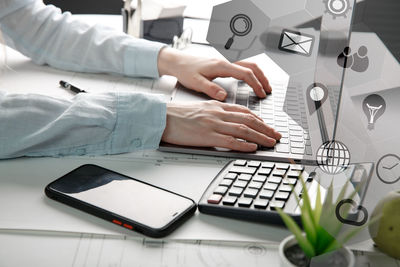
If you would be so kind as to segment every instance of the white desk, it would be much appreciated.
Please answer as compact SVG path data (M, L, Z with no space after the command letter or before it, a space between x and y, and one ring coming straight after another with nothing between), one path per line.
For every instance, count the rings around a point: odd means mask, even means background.
M0 228L5 229L0 231L0 266L93 266L95 261L100 266L127 266L139 258L146 262L146 266L160 266L161 261L165 266L207 266L219 263L234 267L239 261L233 256L240 252L245 263L258 258L257 264L264 265L277 266L276 244L290 233L282 227L239 221L196 213L192 218L168 237L170 242L163 245L145 240L139 235L92 216L47 199L42 191L48 183L80 165L87 163L94 163L146 181L190 197L197 202L209 183L228 159L164 153L154 151L128 154L104 157L34 158L24 158L0 161ZM43 66L37 66L19 54L9 50L9 64L12 69L3 72L0 81L0 89L10 88L15 92L33 92L62 97L72 97L70 93L57 87L60 78L72 82L89 90L134 90L170 94L175 83L175 79L167 78L156 81L143 79L139 80L116 76L91 74L81 74L56 70ZM373 254L373 260L378 258L380 263L385 262L385 266L397 266L395 261L380 254ZM189 261L195 253L200 261ZM197 240L213 240L212 244ZM366 257L360 257L359 261L365 261ZM24 80L29 79L29 88ZM146 257L155 253L159 256ZM186 243L177 242L186 239ZM233 242L224 243L220 240Z

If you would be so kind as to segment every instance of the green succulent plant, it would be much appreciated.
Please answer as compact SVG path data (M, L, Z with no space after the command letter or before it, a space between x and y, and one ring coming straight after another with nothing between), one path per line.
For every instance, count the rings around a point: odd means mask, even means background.
M301 202L296 194L296 199L301 211L301 220L304 231L301 228L292 218L280 209L277 210L288 229L292 232L305 255L310 258L334 251L338 249L371 223L379 218L371 218L368 223L362 226L350 229L340 234L343 224L335 217L335 210L337 205L345 196L348 185L350 181L348 180L342 188L334 204L333 201L333 187L332 182L327 191L325 202L322 205L320 185L318 185L316 201L314 208L312 208L308 191L304 190ZM347 217L350 211L351 205L345 205L341 210L341 215ZM352 199L362 186L360 183L351 194L345 198ZM306 188L303 177L299 177L303 187ZM324 229L329 227L330 233Z

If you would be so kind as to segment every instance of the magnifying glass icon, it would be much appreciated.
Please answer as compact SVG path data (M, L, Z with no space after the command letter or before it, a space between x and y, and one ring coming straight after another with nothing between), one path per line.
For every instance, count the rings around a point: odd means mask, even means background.
M249 34L252 29L252 22L250 18L247 15L243 14L238 14L233 17L232 18L230 22L230 28L233 34L234 35L230 38L229 38L225 45L225 49L229 50L231 47L234 41L234 37L236 36L240 36L241 37L246 35Z

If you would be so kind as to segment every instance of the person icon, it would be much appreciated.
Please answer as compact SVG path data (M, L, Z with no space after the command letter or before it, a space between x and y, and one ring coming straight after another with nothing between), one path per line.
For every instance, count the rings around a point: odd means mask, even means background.
M367 55L368 51L367 47L365 46L361 46L358 50L357 54L355 54L353 55L354 59L354 62L351 68L353 70L357 72L364 72L368 69L369 65L369 59Z
M345 47L342 53L338 56L337 61L338 65L344 68L349 68L353 66L354 60L353 55L351 55L351 51L352 51L350 47Z

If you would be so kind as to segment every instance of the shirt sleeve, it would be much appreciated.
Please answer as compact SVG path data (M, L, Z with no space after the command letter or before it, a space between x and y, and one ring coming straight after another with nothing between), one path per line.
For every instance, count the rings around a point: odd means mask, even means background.
M0 158L13 158L23 156L48 156L116 154L145 149L154 149L158 147L166 122L166 106L161 97L137 93L128 93L78 94L71 100L60 99L39 95L29 94L25 95L19 94L7 94L0 92Z
M91 26L74 18L69 12L61 13L60 9L51 5L45 6L42 1L30 0L0 0L0 25L7 44L29 57L37 64L47 64L60 69L83 72L116 73L129 76L159 77L157 63L158 53L164 44L135 38L102 25Z

